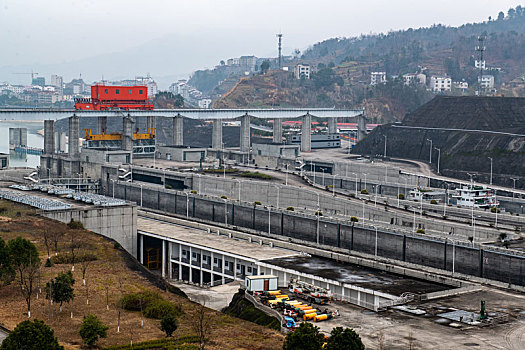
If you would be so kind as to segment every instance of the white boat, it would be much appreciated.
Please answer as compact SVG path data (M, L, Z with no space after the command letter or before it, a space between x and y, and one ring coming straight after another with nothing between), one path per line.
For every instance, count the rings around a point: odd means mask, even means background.
M438 203L443 203L444 200L446 196L445 192L430 190L425 189L421 188L414 188L416 189L410 191L409 194L409 200L418 201L425 201L429 202L433 200L435 200L437 204Z
M466 185L464 185L460 188L456 189L456 194L452 196L456 201L456 204L459 206L481 208L487 208L498 207L499 203L496 198L494 190L487 187L483 185L475 185L473 183Z

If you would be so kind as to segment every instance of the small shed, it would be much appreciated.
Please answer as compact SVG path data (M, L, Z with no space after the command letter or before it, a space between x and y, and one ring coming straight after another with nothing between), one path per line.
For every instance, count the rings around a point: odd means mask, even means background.
M278 277L273 275L256 275L252 276L245 276L245 282L246 290L250 292L258 292L274 290L278 290Z

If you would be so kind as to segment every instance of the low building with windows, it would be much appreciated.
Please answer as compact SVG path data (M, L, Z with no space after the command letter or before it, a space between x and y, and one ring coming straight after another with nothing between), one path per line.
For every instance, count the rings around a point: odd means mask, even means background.
M452 85L452 81L450 77L446 76L432 76L430 80L430 89L435 92L447 92L451 91Z
M386 83L387 81L387 77L386 72L371 72L371 81L370 85L374 85Z
M294 69L294 75L296 79L310 79L310 75L311 71L310 66L309 64L297 64Z
M482 75L480 80L479 76L478 79L478 81L483 89L493 89L494 87L494 76L492 75Z

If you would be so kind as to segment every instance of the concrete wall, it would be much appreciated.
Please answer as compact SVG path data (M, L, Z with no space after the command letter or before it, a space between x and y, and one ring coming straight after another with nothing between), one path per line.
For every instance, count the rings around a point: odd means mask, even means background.
M91 207L75 208L67 210L41 212L43 216L65 223L69 223L71 219L82 222L85 228L89 230L114 240L121 244L122 247L134 256L137 256L137 208L134 204L125 206L111 207Z
M350 223L335 219L275 210L246 204L238 204L218 199L208 198L199 195L154 187L142 188L142 206L169 213L191 218L196 218L264 232L303 241L319 243L327 248L350 250L370 254L377 252L376 256L451 271L454 259L454 272L496 280L518 285L525 286L525 254L508 251L494 247L484 247L476 244L454 243L446 239L431 238L415 234L402 234L383 229L377 230L377 240L375 229L358 224L353 227ZM119 181L115 186L115 197L140 202L141 191L140 186Z
M408 209L401 213L385 210L384 203L385 198L378 197L377 202L372 194L367 198L369 202L363 205L362 201L350 200L341 196L334 197L328 192L324 194L293 186L286 186L270 182L226 179L209 176L193 175L193 184L189 187L201 194L219 197L224 196L235 200L252 204L257 200L263 205L282 208L293 207L296 211L300 210L310 213L321 210L325 216L333 216L343 220L348 220L352 216L358 217L361 222L369 223L373 221L379 225L386 226L392 229L399 229L414 230L420 228L425 229L427 233L444 234L448 236L466 238L474 235L472 227L445 220L435 220L441 217L441 213L420 216L420 203L405 201L401 202L401 208L406 204ZM486 227L476 226L476 240L491 239L497 239L499 232ZM434 205L424 204L423 210L435 209ZM333 177L325 176L325 183L331 185ZM416 212L415 219L415 229L412 229L414 225L414 217L413 208ZM372 193L375 185L369 189ZM317 180L322 183L322 178Z

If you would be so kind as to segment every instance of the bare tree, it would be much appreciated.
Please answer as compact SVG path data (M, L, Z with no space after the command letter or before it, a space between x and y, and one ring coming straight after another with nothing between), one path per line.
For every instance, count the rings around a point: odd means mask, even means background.
M77 238L78 232L74 230L70 230L69 232L70 240L69 249L71 257L72 271L74 271L76 258L77 256L78 251L82 245L82 244L78 237Z
M42 233L44 239L44 243L46 247L47 255L48 258L50 258L50 251L51 239L51 235L48 229L44 229Z
M55 256L59 254L58 253L59 249L58 248L59 242L62 238L64 235L65 234L61 231L57 230L50 233L50 238L53 244L55 252Z
M412 328L409 332L408 337L408 348L409 350L413 350L414 348L414 340L415 340L413 336L413 333Z
M378 348L379 350L383 350L386 349L385 346L384 334L382 330L379 330L378 335L377 333L378 343Z
M89 254L90 248L88 245L84 245L80 248L79 255L79 259L80 261L82 274L83 284L84 286L86 283L86 273L89 266L92 262L92 258Z
M210 319L208 316L207 309L205 306L206 302L204 298L201 303L197 304L197 311L193 320L192 325L192 329L196 332L199 339L200 346L200 350L204 350L207 339L210 329Z

